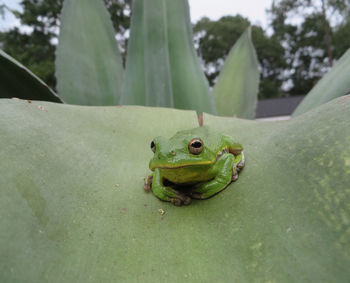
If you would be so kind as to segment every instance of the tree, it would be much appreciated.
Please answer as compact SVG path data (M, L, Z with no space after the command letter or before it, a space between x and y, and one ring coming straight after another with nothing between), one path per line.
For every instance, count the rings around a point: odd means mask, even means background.
M334 32L333 38L334 50L334 56L337 58L341 57L350 47L350 20L349 20L338 26Z
M285 76L287 90L291 95L307 93L324 73L333 65L334 59L338 59L342 54L335 48L334 35L337 29L338 19L341 18L344 22L349 14L350 1L346 0L281 0L279 1L274 1L269 12L272 17L271 25L275 35L285 48L285 59L289 66ZM292 24L293 19L302 19L301 24Z
M43 1L29 0L21 0L21 4L23 11L12 11L29 32L24 32L23 29L14 28L9 31L0 34L0 41L3 50L26 66L32 71L46 82L50 86L54 88L56 83L54 72L55 51L60 22L60 14L64 0L47 0ZM106 6L110 13L111 17L122 52L125 57L126 36L126 32L129 28L130 22L130 0L104 0Z
M226 16L221 18L217 21L212 21L207 18L203 18L194 25L194 30L195 44L199 54L203 62L205 72L211 86L213 86L228 53L236 41L250 24L249 20L239 15L234 16ZM281 95L280 89L282 82L280 74L286 65L283 58L284 49L275 37L269 37L261 27L253 26L252 31L252 38L257 52L261 70L261 79L259 97L272 97Z
M6 6L5 5L0 3L0 17L4 17L5 13L5 10Z

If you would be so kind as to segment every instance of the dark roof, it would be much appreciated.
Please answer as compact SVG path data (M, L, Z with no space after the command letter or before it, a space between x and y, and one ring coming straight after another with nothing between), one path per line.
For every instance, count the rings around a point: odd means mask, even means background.
M279 116L288 116L292 114L295 109L305 96L289 96L291 97L282 98L262 99L258 101L256 118L261 118Z

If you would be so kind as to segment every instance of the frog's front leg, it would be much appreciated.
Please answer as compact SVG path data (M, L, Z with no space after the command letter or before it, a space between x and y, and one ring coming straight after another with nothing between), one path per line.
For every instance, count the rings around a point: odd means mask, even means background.
M235 165L235 156L229 153L224 153L220 158L212 169L216 175L214 179L208 182L197 184L192 192L191 197L195 199L205 199L210 197L216 194L226 188L230 184L233 179L236 174L237 176L237 170L236 166L240 161Z
M163 179L158 168L156 168L153 174L152 182L151 187L153 193L160 199L164 201L168 201L174 203L174 205L180 206L183 205L187 205L191 203L191 198L181 193L174 189L169 186L164 186L163 181Z

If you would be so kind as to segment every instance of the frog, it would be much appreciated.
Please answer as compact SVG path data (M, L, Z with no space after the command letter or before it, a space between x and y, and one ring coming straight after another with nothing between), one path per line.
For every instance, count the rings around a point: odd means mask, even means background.
M161 200L170 202L177 206L188 205L192 202L192 199L201 200L210 198L227 188L231 183L238 180L238 175L244 167L246 161L242 145L231 136L218 132L207 125L192 129L179 131L169 139L161 136L158 136L153 139L150 146L154 154L149 163L149 169L153 172L149 176L145 178L144 191L152 191L155 196Z

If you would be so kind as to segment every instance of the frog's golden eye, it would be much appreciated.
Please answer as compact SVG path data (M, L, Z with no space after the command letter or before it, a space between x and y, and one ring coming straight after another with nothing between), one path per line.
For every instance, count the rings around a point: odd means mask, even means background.
M189 144L188 147L190 153L197 155L201 153L203 149L203 143L200 139L196 138L194 139L192 139Z
M150 146L152 151L155 153L156 151L156 146L154 142L155 141L152 141Z

